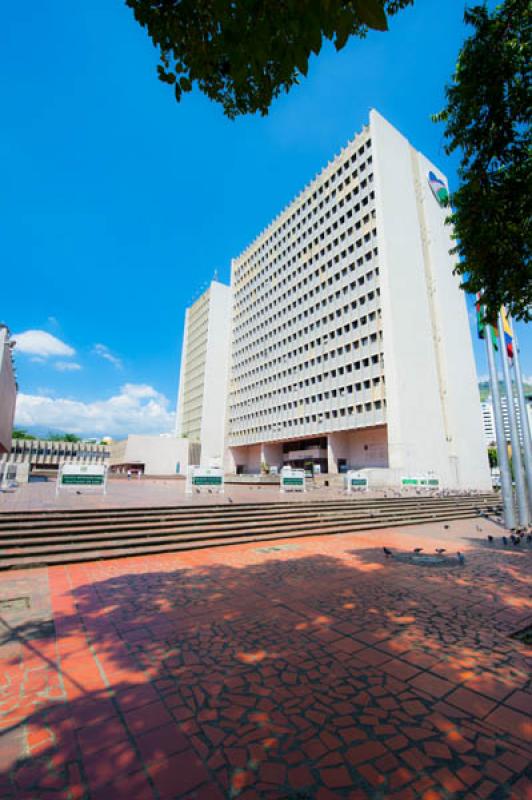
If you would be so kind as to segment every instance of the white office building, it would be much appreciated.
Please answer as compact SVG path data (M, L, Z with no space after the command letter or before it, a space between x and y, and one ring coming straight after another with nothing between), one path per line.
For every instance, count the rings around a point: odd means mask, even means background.
M207 466L221 465L223 461L224 445L224 423L226 410L228 359L230 332L231 288L213 279L208 289L186 310L182 350L176 420L176 436L186 438L193 444L200 444L200 464Z
M371 111L369 123L232 263L231 351L226 438L226 470L238 472L259 472L261 464L302 466L312 462L324 472L336 473L349 467L369 470L370 479L383 485L397 484L402 476L435 474L444 487L490 489L491 483L479 409L480 403L464 294L453 271L450 231L436 193L446 182L442 174L376 111Z
M492 399L489 398L481 404L482 421L485 441L487 445L492 445L496 443L496 433ZM511 441L507 397L501 394L501 406L505 435L507 443ZM523 444L523 436L522 432L520 411L517 397L514 396L514 402L515 414L519 437L521 445ZM529 428L532 430L532 403L527 396L525 400Z

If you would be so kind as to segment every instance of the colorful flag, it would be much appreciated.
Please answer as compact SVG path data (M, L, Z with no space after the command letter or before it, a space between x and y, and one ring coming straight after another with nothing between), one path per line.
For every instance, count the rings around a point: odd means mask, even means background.
M507 317L504 307L501 307L501 316L503 325L505 345L506 346L507 354L509 358L513 358L513 335L512 330Z
M485 339L485 332L486 324L484 320L485 316L485 308L482 304L481 299L481 293L477 291L476 300L477 324L477 332L480 339ZM498 334L496 328L488 324L491 334L492 343L495 350L498 350Z

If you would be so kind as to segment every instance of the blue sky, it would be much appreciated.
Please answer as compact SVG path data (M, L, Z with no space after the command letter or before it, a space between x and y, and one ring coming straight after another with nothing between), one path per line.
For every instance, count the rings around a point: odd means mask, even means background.
M227 120L219 107L195 92L176 105L171 89L156 79L157 53L125 4L116 0L92 0L91 4L52 0L45 4L8 4L0 33L0 89L3 114L0 141L3 158L0 227L3 277L0 317L16 333L42 330L62 342L68 353L42 335L26 337L26 352L15 351L22 396L17 422L100 434L144 430L154 433L169 427L175 403L184 310L218 270L221 280L229 280L229 263L366 121L370 107L378 109L455 182L456 159L444 155L442 130L429 119L443 105L443 90L466 32L462 23L463 3L423 0L393 19L388 34L371 33L366 41L353 40L339 55L328 45L312 63L307 80L276 102L269 116ZM531 375L530 332L519 325L525 374ZM480 375L486 372L482 349L475 344Z

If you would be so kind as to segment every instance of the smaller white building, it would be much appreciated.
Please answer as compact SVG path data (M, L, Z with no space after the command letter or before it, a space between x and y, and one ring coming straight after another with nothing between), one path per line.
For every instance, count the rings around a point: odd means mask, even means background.
M198 463L204 466L218 466L222 464L224 449L224 436L229 358L231 305L231 288L213 279L207 290L186 310L181 361L176 420L176 437L187 437L190 442L200 446L200 457Z
M9 453L10 450L16 402L17 388L12 353L12 349L15 343L10 340L10 333L8 327L0 323L0 453Z
M110 472L119 473L135 472L148 476L161 476L186 475L188 465L197 463L199 455L199 445L192 443L189 439L168 435L157 436L131 434L126 439L110 444L110 457L109 462Z
M487 445L491 445L496 444L496 433L492 399L489 396L487 400L481 403L482 422L485 440ZM501 395L501 407L506 441L510 443L510 426L508 414L508 404L506 395ZM520 412L518 401L514 396L514 406L520 442L523 443ZM532 403L527 395L526 400L526 405L529 427L532 427Z

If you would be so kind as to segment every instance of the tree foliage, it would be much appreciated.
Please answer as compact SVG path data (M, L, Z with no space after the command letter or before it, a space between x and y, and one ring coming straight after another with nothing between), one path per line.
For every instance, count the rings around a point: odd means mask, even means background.
M453 209L450 219L454 226L456 245L453 252L461 257L456 271L464 276L463 288L472 293L482 290L488 318L494 319L501 305L506 305L514 317L528 321L532 318L532 277L530 259L532 204L530 185L532 171L531 106L531 21L529 0L506 0L491 13L484 4L475 6L465 11L465 21L475 29L461 49L451 84L446 87L446 108L434 118L445 123L446 152L461 151L460 186L451 199Z
M36 437L27 432L25 429L18 428L14 428L12 432L12 438L13 440L17 439L34 440L37 438Z
M266 115L274 98L297 83L300 75L306 76L310 55L319 53L324 39L332 40L337 50L342 49L351 36L364 37L369 29L387 30L387 17L412 4L411 0L126 0L136 19L146 29L154 44L160 50L159 79L174 86L176 100L192 89L194 83L211 99L221 103L227 116L233 118L241 114L257 112Z
M46 438L47 441L66 442L71 442L73 443L81 441L80 437L74 434L68 433L52 433L50 432Z

